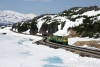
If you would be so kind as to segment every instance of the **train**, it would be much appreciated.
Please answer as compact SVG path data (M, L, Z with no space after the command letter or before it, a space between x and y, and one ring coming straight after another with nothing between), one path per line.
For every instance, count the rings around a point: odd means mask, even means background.
M64 45L68 45L68 37L66 36L60 36L54 35L50 35L49 37L49 41L50 41L63 44Z

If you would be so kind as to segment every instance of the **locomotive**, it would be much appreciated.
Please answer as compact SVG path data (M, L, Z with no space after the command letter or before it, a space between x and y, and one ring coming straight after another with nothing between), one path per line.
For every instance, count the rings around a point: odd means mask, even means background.
M62 43L64 45L68 45L68 37L64 36L51 35L49 37L49 41L55 42L58 43Z

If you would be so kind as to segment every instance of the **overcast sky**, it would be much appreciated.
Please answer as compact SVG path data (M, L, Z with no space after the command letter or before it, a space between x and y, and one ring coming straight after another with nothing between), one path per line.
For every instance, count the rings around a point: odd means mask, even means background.
M88 6L86 7L90 6L94 6L95 5L100 6L100 0L0 0L0 10L10 10L15 11L26 14L32 13L38 15L49 13L48 14L54 13L58 13L63 11L72 7L78 7L82 6L80 7Z

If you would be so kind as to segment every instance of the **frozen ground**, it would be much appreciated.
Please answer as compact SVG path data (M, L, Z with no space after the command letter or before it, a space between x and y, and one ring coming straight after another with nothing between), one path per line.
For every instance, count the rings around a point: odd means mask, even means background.
M43 38L40 37L28 35L26 35L15 33L14 33L8 30L8 28L5 29L0 29L0 63L0 67L100 67L100 59L92 58L84 57L80 57L79 55L71 53L71 52L61 49L56 49L50 48L46 46L33 44L31 43L34 42ZM79 38L71 38L70 40L69 38L69 43L71 44L75 42L77 40L82 40ZM7 33L6 35L2 35L1 33L5 32L4 33L6 32ZM84 40L88 40L88 38L84 38ZM30 41L31 38L34 41Z

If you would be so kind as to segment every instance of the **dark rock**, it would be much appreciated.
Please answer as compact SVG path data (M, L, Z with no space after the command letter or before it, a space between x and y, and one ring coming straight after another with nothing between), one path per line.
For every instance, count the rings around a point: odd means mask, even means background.
M0 34L6 35L8 33L2 33Z

